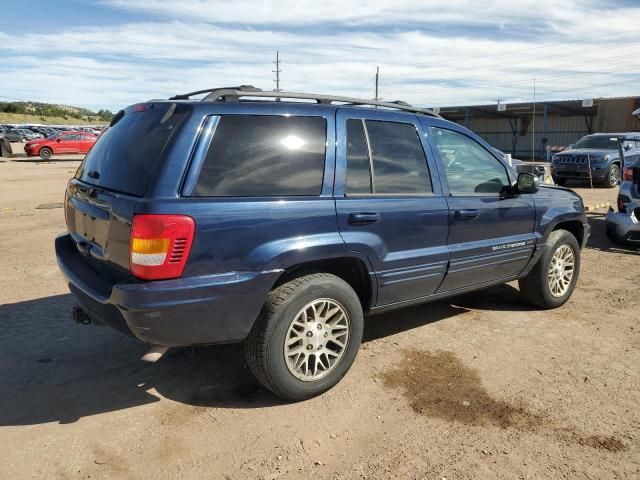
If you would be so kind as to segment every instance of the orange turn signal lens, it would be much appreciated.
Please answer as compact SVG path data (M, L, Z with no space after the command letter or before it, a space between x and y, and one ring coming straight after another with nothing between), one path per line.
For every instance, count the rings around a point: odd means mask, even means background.
M169 248L170 239L156 239L136 238L132 238L131 247L132 252L140 254L152 254L167 253Z

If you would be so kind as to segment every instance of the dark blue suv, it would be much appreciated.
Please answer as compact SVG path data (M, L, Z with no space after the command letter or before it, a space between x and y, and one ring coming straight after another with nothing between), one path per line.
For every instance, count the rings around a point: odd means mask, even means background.
M590 234L581 198L569 189L539 186L532 174L515 175L489 145L468 130L433 113L401 103L374 102L350 98L267 92L245 87L195 92L209 94L202 100L190 99L191 94L133 105L118 114L87 156L66 189L65 210L68 233L55 239L58 263L78 303L73 316L81 323L108 324L153 346L149 358L158 358L168 347L244 342L247 363L261 383L285 399L300 400L325 392L343 377L355 359L362 338L364 316L519 279L522 297L540 308L556 308L568 300L577 282L581 250Z

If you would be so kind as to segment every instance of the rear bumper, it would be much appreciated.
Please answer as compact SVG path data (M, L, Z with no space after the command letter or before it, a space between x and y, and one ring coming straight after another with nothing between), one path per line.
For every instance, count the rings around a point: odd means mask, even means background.
M81 306L94 322L107 324L126 334L132 335L145 342L165 346L181 346L241 342L248 334L263 305L266 296L282 270L259 272L233 272L160 281L141 282L134 279L113 284L86 263L70 236L66 234L58 237L55 242L57 262L72 292Z
M606 228L613 236L621 241L640 245L640 219L638 219L635 213L640 207L635 209L632 207L628 209L629 213L621 213L609 210L606 217Z

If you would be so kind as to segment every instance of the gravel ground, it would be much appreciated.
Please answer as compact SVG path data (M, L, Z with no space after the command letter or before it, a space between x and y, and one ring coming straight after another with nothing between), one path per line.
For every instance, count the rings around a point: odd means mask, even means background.
M257 385L245 367L240 346L176 350L157 364L147 365L138 361L145 347L106 328L76 326L70 319L72 300L54 262L53 238L65 230L61 203L65 183L77 167L77 162L0 162L0 424L0 478L128 478L266 478L370 479L561 478L640 478L640 252L614 246L605 239L603 211L589 215L594 233L584 253L579 286L568 305L553 311L535 311L518 299L517 285L512 284L367 319L364 344L352 370L338 386L321 397L298 404L285 404ZM615 190L575 188L589 200L615 203Z

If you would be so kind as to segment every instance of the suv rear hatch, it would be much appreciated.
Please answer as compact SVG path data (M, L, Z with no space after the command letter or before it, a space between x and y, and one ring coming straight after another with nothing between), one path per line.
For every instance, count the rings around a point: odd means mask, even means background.
M103 133L85 158L73 179L69 182L65 197L65 212L67 228L79 251L90 266L114 282L130 277L130 242L131 226L137 203L147 190L167 148L175 134L190 112L191 107L187 104L163 102L150 102L132 106L116 114L108 129Z

